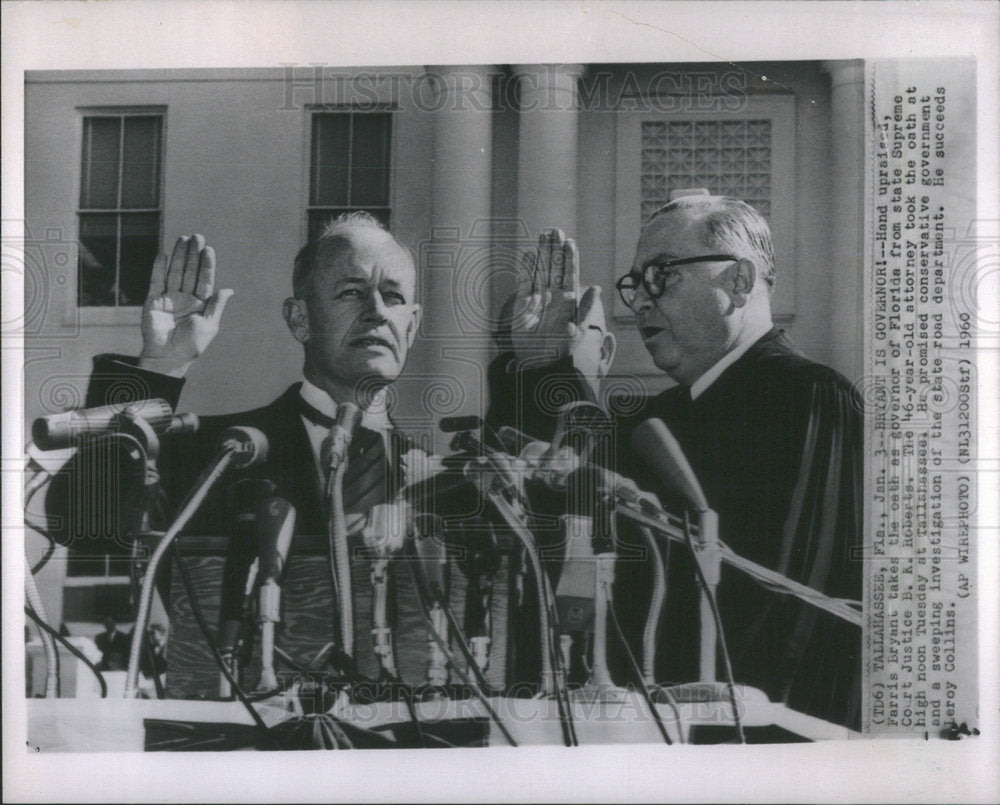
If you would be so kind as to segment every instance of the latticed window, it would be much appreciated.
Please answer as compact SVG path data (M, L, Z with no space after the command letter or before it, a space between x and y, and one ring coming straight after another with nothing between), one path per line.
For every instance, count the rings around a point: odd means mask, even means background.
M323 111L312 114L309 205L308 216L310 240L316 236L325 222L344 212L366 209L388 227L390 223L391 112Z
M82 161L79 207L79 265L78 302L81 307L141 306L146 295L151 269L161 243L161 210L163 114L123 111L87 115L83 118Z
M687 188L707 188L712 195L725 195L741 199L752 205L766 218L770 218L772 185L771 166L771 120L767 119L746 120L664 121L646 121L641 124L641 206L642 224L646 223L654 211L669 200L671 192Z
M615 262L606 280L610 283L630 269L641 229L658 208L682 191L696 190L743 199L767 218L773 234L778 279L771 307L778 321L794 316L795 180L795 98L791 95L748 96L738 110L688 109L675 112L624 110L617 113ZM620 320L632 319L632 312L616 299L613 314Z

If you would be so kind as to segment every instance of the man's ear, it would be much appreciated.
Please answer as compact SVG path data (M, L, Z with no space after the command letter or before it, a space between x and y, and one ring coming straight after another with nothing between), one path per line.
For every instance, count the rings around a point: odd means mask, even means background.
M617 350L617 342L613 333L609 331L604 334L601 342L600 361L599 359L598 369L600 377L605 377L609 372Z
M408 348L412 347L416 337L422 317L422 306L419 304L413 304L412 308L410 321L408 325L406 335Z
M731 286L731 297L735 307L741 307L746 303L753 291L756 280L756 266L752 260L744 258L738 261L729 269Z
M305 344L309 339L310 333L308 307L304 300L293 297L289 297L284 300L282 311L283 317L290 332L299 343Z

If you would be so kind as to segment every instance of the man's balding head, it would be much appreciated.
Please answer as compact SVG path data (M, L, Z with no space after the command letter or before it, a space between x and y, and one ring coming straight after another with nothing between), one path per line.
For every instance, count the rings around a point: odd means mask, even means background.
M759 278L772 293L776 280L773 243L770 228L758 211L744 201L724 196L690 195L680 197L658 208L647 223L647 227L659 217L673 213L682 213L692 218L698 219L701 226L700 240L709 252L730 254L753 261Z
M311 281L318 267L329 264L351 250L356 243L372 243L393 244L412 263L412 256L373 215L363 210L342 214L326 223L322 229L319 237L311 241L297 253L294 263L292 284L295 297L302 299L307 298Z

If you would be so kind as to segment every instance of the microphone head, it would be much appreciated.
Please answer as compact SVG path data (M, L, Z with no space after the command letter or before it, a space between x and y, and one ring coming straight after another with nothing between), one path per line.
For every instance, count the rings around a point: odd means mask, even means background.
M633 432L631 439L632 448L653 471L657 479L662 482L673 492L681 496L686 503L697 511L707 511L709 507L707 499L695 474L676 439L663 421L657 418L651 418L640 424Z
M232 456L230 466L235 469L244 469L264 462L267 457L269 445L268 440L264 433L256 428L244 426L234 426L223 431L219 439L220 449L230 452Z
M334 427L341 427L351 435L360 420L360 410L358 406L351 402L345 402L338 405L337 410L336 423Z
M65 448L73 446L75 438L82 433L106 431L111 428L117 416L127 411L130 415L143 420L152 427L155 432L161 433L169 426L173 413L171 406L161 398L150 399L86 409L77 409L38 418L32 424L32 439L39 448L46 451Z
M260 567L259 576L262 582L270 580L279 581L288 555L296 521L296 508L287 500L280 497L269 497L261 500L257 509L257 522L258 552L260 559Z

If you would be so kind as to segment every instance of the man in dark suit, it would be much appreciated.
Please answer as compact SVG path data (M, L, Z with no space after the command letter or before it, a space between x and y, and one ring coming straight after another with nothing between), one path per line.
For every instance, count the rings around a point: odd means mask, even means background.
M643 229L631 271L616 284L655 363L678 384L659 395L617 404L615 466L669 502L671 495L635 458L629 442L633 429L648 417L662 418L680 442L719 520L722 541L742 556L834 598L861 599L861 405L849 382L831 369L809 360L772 324L770 298L775 276L770 230L763 218L745 202L720 197L688 196L660 207ZM847 726L859 724L861 629L790 596L764 589L732 568L724 567L717 597L736 681L762 689L774 701ZM551 437L556 401L596 397L573 353L600 303L599 289L590 288L577 303L576 247L556 230L542 236L533 278L518 289L510 337L514 354L500 357L505 371L492 370L491 376L512 375L491 387L490 419L495 426L510 423L542 440ZM657 680L672 682L698 680L698 592L690 559L676 547L671 551L665 624L658 647ZM648 609L649 563L619 562L617 606L635 647Z
M122 668L125 660L128 656L130 645L128 636L117 630L117 624L114 618L109 616L104 619L103 623L105 631L96 635L94 640L95 644L102 654L100 665L101 670L117 670Z
M318 239L302 249L294 261L293 295L284 301L283 314L291 335L304 347L303 378L270 404L252 411L202 418L198 432L163 439L159 464L160 482L167 504L176 507L218 449L218 435L230 426L258 427L269 439L269 452L265 463L231 475L214 490L185 534L227 535L233 532L234 500L264 480L296 508L297 517L282 599L283 621L276 643L299 665L307 665L327 643L336 640L340 626L329 564L328 517L323 498L325 475L320 461L322 445L342 403L357 403L362 413L351 447L344 489L345 507L353 527L350 545L355 657L359 674L375 679L382 669L373 647L372 557L364 552L360 531L372 506L391 500L402 482L402 461L413 445L392 427L385 404L386 388L402 373L420 321L421 307L415 300L416 278L412 256L371 215L353 212L332 222ZM215 255L200 235L179 238L170 259L161 254L155 263L142 318L143 348L138 360L118 355L97 356L86 405L120 402L123 387L137 399L161 396L176 408L188 369L213 340L231 290L215 290ZM411 578L402 568L390 585L389 617L399 674L413 685L424 681L428 640ZM224 620L239 617L243 580L230 577L222 603ZM171 673L185 661L182 643L175 634ZM84 485L95 481L81 473Z

